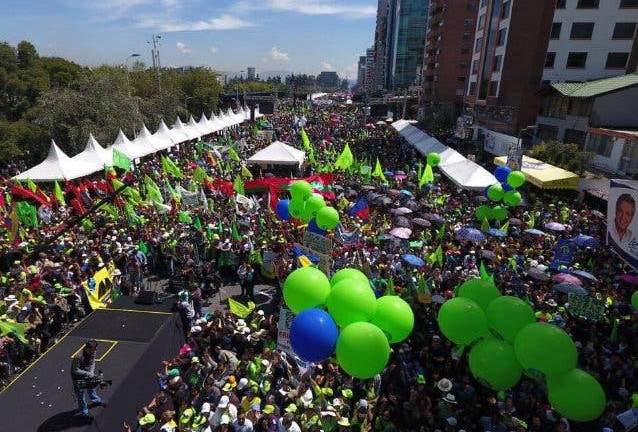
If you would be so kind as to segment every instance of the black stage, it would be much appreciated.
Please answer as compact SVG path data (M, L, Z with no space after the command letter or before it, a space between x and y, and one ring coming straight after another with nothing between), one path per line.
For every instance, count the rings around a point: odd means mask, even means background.
M131 299L122 297L110 308L95 311L86 317L82 322L22 373L15 381L0 393L0 432L106 431L111 432L121 431L124 420L134 425L136 411L148 402L158 388L156 373L163 360L175 356L184 339L182 325L178 314L172 313L170 302L151 306L136 305ZM69 372L72 356L78 353L89 338L98 340L97 367L103 371L105 379L113 379L113 385L98 392L108 405L90 409L95 420L88 426L75 414L76 405Z

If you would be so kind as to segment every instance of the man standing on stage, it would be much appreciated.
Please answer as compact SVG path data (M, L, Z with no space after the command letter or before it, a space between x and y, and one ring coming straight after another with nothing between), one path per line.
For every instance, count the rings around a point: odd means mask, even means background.
M94 340L89 340L84 346L80 355L73 358L71 369L71 375L73 382L74 392L78 402L78 409L84 417L91 420L85 395L87 392L91 403L98 405L103 405L102 399L97 394L97 386L96 379L99 383L99 376L95 373L96 363L96 358L97 342Z

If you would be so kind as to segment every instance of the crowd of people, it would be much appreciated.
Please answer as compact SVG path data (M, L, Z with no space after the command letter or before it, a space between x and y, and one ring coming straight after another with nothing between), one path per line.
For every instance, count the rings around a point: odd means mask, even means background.
M281 221L270 210L268 195L260 194L240 202L226 184L246 173L244 165L222 151L192 143L172 149L170 156L184 175L166 173L158 155L143 161L134 171L119 176L144 196L147 176L161 186L165 207L139 202L133 216L122 211L128 198L116 198L118 215L99 210L90 216L91 223L71 226L57 239L58 228L76 209L52 200L48 223L20 233L20 242L5 240L1 246L8 261L2 275L0 312L8 323L27 324L25 335L5 331L0 344L0 378L4 384L51 345L90 310L84 283L105 265L113 268L113 293L134 294L143 287L148 274L182 281L177 303L183 319L187 341L176 356L157 365L158 391L138 413L137 422L124 425L130 431L465 431L625 431L628 416L638 417L634 393L638 393L638 317L628 301L634 288L616 278L629 269L604 246L579 248L569 270L584 270L596 277L582 281L591 296L605 303L605 318L596 321L570 314L567 295L555 290L549 269L557 239L582 234L605 239L605 216L577 200L575 195L524 188L525 205L511 209L508 235L476 243L456 239L456 228L479 225L473 212L483 199L472 191L461 190L438 173L434 184L419 189L417 173L424 158L402 140L388 124L363 124L364 114L351 105L336 103L322 107L282 105L260 132L254 124L241 125L205 141L235 144L240 161L276 138L300 148L299 130L302 125L314 147L315 162L304 174L332 172L332 183L322 187L340 213L342 226L332 236L332 271L345 267L358 267L368 275L378 296L390 290L410 303L415 315L415 328L409 340L395 346L384 373L366 381L350 378L332 360L313 365L300 362L277 346L279 311L283 304L280 287L287 274L299 265L292 247L301 237L306 227ZM443 301L452 297L456 286L479 273L481 263L493 275L501 293L521 297L533 306L539 320L554 323L569 332L579 348L579 367L593 374L603 385L608 401L604 416L591 423L571 423L551 409L543 384L526 377L510 391L494 392L472 378L465 353L443 338L435 318ZM228 310L210 311L205 305L224 285L241 284L241 301L259 301L258 282L275 286L276 294L244 319ZM76 185L85 188L86 208L110 192L98 177ZM356 169L335 170L332 165L346 142L357 160ZM566 225L566 232L531 236L524 231L556 221ZM370 212L365 218L348 215L348 209L365 196ZM377 158L388 173L386 185L361 166L373 166ZM387 234L398 224L412 228L411 239L400 239ZM401 258L406 252L424 258L427 264L415 268ZM197 194L194 204L174 196L174 188ZM277 256L272 274L263 270L265 252ZM202 167L212 180L195 181L195 167ZM442 260L426 260L440 245ZM413 213L398 216L390 210L406 207ZM76 188L66 188L67 202L72 200ZM416 224L413 219L428 216L428 224ZM37 246L50 241L46 250ZM270 173L252 172L255 177Z

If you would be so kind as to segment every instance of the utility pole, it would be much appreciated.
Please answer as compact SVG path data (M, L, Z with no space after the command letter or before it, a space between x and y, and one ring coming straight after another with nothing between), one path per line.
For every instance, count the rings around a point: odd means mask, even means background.
M161 35L157 35L153 34L152 37L152 41L148 44L152 43L153 48L152 49L152 54L153 68L155 69L158 87L158 93L161 93L161 89L160 68L161 68L159 50Z

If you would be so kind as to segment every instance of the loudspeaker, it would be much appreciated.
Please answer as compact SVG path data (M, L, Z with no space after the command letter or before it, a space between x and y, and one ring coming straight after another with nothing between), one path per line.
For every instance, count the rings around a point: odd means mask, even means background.
M135 300L135 303L139 304L148 305L152 305L156 303L156 295L157 293L153 291L147 291L143 290L145 291L140 291L140 292Z

